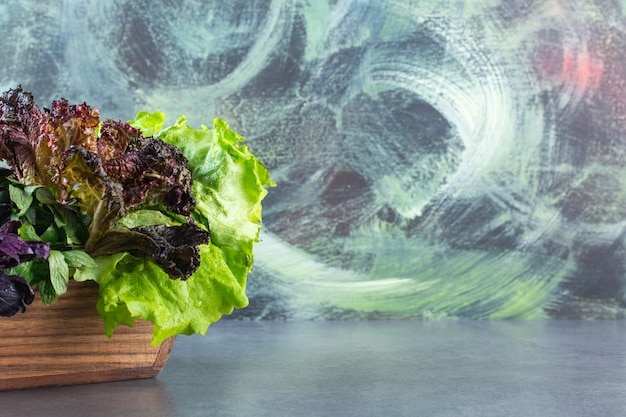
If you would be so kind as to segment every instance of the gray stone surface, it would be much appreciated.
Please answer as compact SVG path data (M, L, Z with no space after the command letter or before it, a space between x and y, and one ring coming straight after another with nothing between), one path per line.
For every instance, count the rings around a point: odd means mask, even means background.
M189 417L200 416L540 416L626 416L626 324L622 321L586 321L482 322L472 321L424 322L420 321L258 322L224 321L211 327L205 337L179 337L165 369L157 379L0 393L1 415L5 417L22 416L104 417L109 416Z

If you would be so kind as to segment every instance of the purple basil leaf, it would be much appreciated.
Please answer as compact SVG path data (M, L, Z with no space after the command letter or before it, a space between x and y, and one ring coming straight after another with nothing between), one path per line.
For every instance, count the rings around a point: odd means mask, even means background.
M22 224L20 221L14 220L15 221L10 221L3 223L0 227L0 237L1 235L10 234L18 234L19 228Z
M27 255L33 255L33 252L29 245L24 242L18 235L8 234L0 236L0 268L11 268L21 263L21 257Z
M23 277L15 275L8 275L1 271L0 272L0 316L9 317L15 315L18 311L23 312L26 310L25 305L31 304L34 299L34 292L32 288Z
M16 221L8 221L0 227L0 268L10 268L27 261L37 258L42 258L46 259L49 255L50 251L49 243L45 242L32 241L26 242L17 234L20 226L22 222Z

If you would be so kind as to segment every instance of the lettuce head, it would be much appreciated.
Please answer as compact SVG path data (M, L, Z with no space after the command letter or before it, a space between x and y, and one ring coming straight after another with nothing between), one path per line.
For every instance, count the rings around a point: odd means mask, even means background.
M118 324L132 325L138 317L154 323L153 346L177 334L205 333L210 324L248 303L245 290L247 276L253 266L253 245L258 241L262 218L262 201L273 183L266 168L244 143L244 139L219 118L214 120L213 128L191 128L182 115L173 126L164 127L165 114L142 112L129 122L100 119L99 111L85 104L71 105L64 99L53 102L51 108L40 110L31 94L18 87L0 96L0 158L11 172L0 182L0 202L7 212L2 221L20 221L19 236L30 242L41 242L49 247L50 257L15 266L30 284L37 286L45 303L52 303L64 292L71 277L77 281L94 280L99 284L99 300L96 306L104 321L106 333L111 336Z

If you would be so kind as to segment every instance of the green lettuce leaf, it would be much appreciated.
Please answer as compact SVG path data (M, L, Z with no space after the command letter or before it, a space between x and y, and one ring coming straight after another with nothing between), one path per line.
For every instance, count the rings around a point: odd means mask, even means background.
M166 273L149 259L137 258L127 253L120 253L96 259L98 267L94 269L84 269L77 271L74 278L79 281L93 279L99 283L99 299L96 307L103 318L106 333L110 338L119 323L132 326L137 318L148 320L154 324L154 330L151 345L156 346L168 338L180 334L190 335L196 333L204 335L210 324L220 319L223 314L229 314L235 308L244 308L247 304L244 282L238 281L227 265L228 260L215 245L202 245L200 248L202 263L194 275L186 281L169 279Z
M142 134L147 137L154 136L158 132L163 129L165 121L166 113L158 112L151 113L144 111L138 113L134 121L130 121L131 126L141 130Z

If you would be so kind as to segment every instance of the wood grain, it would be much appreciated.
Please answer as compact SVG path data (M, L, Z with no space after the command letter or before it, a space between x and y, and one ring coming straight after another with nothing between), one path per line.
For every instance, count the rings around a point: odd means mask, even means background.
M79 283L71 281L69 291L51 306L44 306L37 297L24 314L20 313L10 318L0 317L0 390L7 390L113 381L156 377L164 367L174 343L174 338L168 339L158 347L150 347L153 327L151 323L138 319L134 327L118 326L111 339L106 337L101 317L95 309L97 298L98 285L91 282Z

